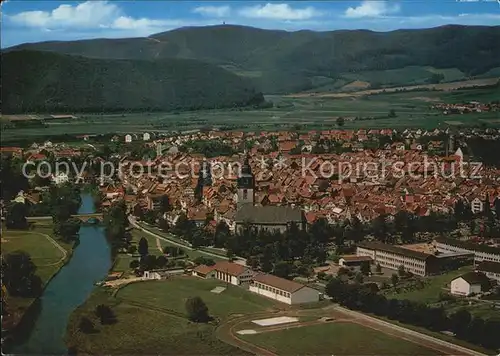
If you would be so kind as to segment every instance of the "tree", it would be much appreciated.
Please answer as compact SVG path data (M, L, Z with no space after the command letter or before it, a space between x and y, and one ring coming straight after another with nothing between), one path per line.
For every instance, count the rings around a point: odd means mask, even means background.
M137 246L133 245L132 245L128 247L127 252L130 254L135 254L137 251Z
M140 266L140 262L137 260L132 260L129 265L129 266L131 269L135 269L139 267Z
M6 219L6 224L7 228L14 229L23 229L28 226L26 217L27 213L26 205L23 203L15 203L10 204L7 208Z
M461 338L465 336L468 330L469 325L472 319L471 315L468 311L464 309L460 309L450 315L450 328L453 333L457 336Z
M398 268L398 276L400 277L404 277L406 274L405 270L403 265L400 265Z
M364 280L363 274L362 273L358 273L355 275L355 279L354 279L356 283L362 284Z
M171 209L170 201L168 196L166 195L162 195L160 205L161 212L165 213L166 212L170 211Z
M345 119L342 117L338 117L336 120L337 125L341 127L342 126L345 124Z
M388 117L393 118L395 118L397 116L395 111L394 109L390 109L388 116Z
M116 317L112 309L108 306L104 304L101 304L95 307L95 315L99 318L102 325L107 325L112 324L116 322Z
M2 282L7 289L9 295L23 297L33 297L38 296L42 289L42 282L39 276L35 275L36 267L31 259L30 255L22 251L15 251L4 256L2 260Z
M82 332L86 334L89 334L94 332L95 331L93 322L88 318L86 317L81 317L81 318L78 325L78 329Z
M157 257L153 255L144 255L146 256L141 256L140 263L140 268L143 270L151 270L156 268L157 266Z
M391 282L394 287L398 284L399 280L399 279L398 275L394 273L395 274L392 274L391 278Z
M156 260L156 264L158 268L162 268L165 267L168 261L166 257L162 255L159 255Z
M138 251L141 256L145 256L148 255L148 242L146 238L142 237L139 242L138 247Z
M369 275L371 271L370 264L369 262L365 262L361 264L360 271L365 275Z
M279 277L284 278L289 278L291 273L292 273L293 267L289 262L285 261L280 261L274 265L273 274Z
M200 297L196 296L197 297L192 297L187 299L185 306L188 316L189 320L196 322L208 322L210 319L208 312L208 308L204 302Z

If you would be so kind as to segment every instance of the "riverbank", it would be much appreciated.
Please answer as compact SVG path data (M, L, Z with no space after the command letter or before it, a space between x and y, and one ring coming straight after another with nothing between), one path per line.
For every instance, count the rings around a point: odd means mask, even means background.
M26 298L6 296L6 308L8 315L4 317L2 324L6 326L6 330L13 332L13 335L20 334L17 330L21 324L25 324L27 319L32 319L28 316L34 314L30 310L39 297L41 296L50 282L70 259L74 249L77 245L78 241L70 243L54 239L52 229L52 220L36 221L29 230L7 230L2 227L2 254L4 255L17 251L22 251L28 253L37 269L35 273L42 281L42 288L39 294L30 298Z
M64 337L68 320L72 311L87 299L94 287L95 282L102 279L107 273L111 264L109 246L105 238L102 227L82 225L79 232L79 245L74 250L71 258L50 280L36 305L39 312L28 313L33 323L32 328L21 328L25 337L20 345L18 342L11 352L22 354L64 354L68 351L64 341ZM82 203L78 213L92 213L94 210L91 195L82 195Z

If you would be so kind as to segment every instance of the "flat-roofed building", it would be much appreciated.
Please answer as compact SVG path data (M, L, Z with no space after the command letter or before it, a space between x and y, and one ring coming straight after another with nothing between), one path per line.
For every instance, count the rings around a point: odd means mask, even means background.
M416 275L423 276L429 275L437 272L437 265L435 256L421 252L403 248L398 246L375 242L362 242L357 247L356 254L359 256L369 256L376 263L385 268L397 270L400 266L404 267L405 271L410 272Z
M468 241L462 241L457 239L447 238L435 238L435 246L439 252L446 253L474 253L474 263L479 262L488 261L493 262L500 263L500 248L497 248L490 246L482 244L478 244Z
M479 272L483 273L490 279L496 280L499 284L500 282L500 263L493 262L487 261L485 261L481 263L476 267L476 271Z
M320 292L315 289L306 286L300 283L268 274L262 273L255 276L254 277L250 285L249 290L254 293L282 302L290 305L294 304L309 303L319 301Z

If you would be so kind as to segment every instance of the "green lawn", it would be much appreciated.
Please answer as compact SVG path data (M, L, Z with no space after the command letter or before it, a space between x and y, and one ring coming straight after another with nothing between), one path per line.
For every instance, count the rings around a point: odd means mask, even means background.
M127 301L137 302L150 307L158 307L167 309L179 313L185 314L185 302L187 298L195 296L201 297L208 307L211 316L221 318L225 318L232 314L242 314L258 312L272 309L276 304L272 300L261 297L239 287L229 285L212 279L206 280L193 277L176 277L165 281L156 281L136 283L125 286L116 294L117 298ZM211 290L218 286L227 287L226 290L219 294L212 293Z
M60 241L52 235L52 222L46 221L42 223L40 222L34 223L34 230L11 230L3 229L2 240L2 255L19 250L26 252L30 255L32 260L37 268L36 274L42 279L44 284L63 266L66 260L64 253L51 243L45 236L45 234L53 238L62 248L66 250L66 259L70 256L72 249L72 244L70 244Z
M249 355L216 339L214 331L214 325L208 324L199 324L191 323L187 319L178 317L152 310L118 302L100 290L96 290L86 302L72 313L68 326L66 338L67 345L75 347L78 353L87 354L136 355L158 354L167 355ZM101 325L93 313L95 306L102 303L111 306L117 318L117 323L110 325ZM96 332L89 334L85 334L78 330L78 324L82 315L90 318L94 323Z
M445 290L447 287L449 292L449 285L452 280L457 277L467 272L471 271L471 267L463 267L463 268L440 275L425 278L426 283L425 287L421 289L405 292L394 294L388 294L387 297L390 298L405 299L427 303L432 303L438 301L440 293L447 290Z
M250 335L237 335L242 339L265 348L280 355L404 355L441 355L435 350L426 348L415 343L390 336L378 331L355 324L347 323L329 323L303 327L287 329Z

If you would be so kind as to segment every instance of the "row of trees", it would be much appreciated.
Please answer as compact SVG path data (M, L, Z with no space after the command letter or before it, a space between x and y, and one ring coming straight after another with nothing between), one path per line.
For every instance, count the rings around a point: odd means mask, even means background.
M132 241L131 234L127 230L129 223L127 215L127 208L124 201L120 200L112 204L110 208L105 211L104 216L105 233L111 246L112 254L114 255L122 248L127 249L130 245L131 239Z
M369 285L351 284L346 283L339 279L335 278L328 282L325 292L334 301L348 308L387 317L401 322L426 328L435 331L451 330L458 338L492 349L500 348L500 340L497 334L500 329L500 321L489 319L485 320L477 317L471 317L470 313L465 310L460 310L448 316L443 307L431 307L419 302L395 299L387 299L384 295L380 294Z

